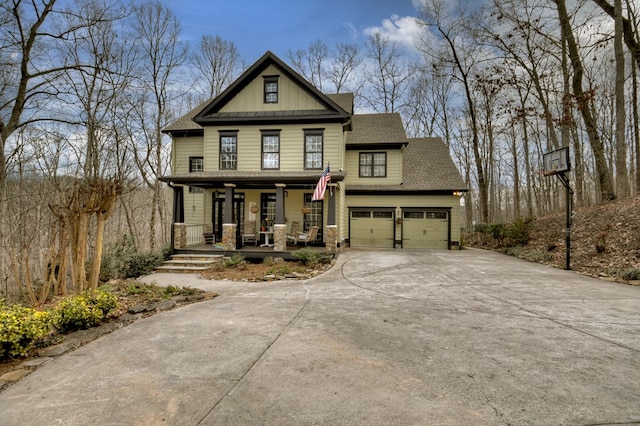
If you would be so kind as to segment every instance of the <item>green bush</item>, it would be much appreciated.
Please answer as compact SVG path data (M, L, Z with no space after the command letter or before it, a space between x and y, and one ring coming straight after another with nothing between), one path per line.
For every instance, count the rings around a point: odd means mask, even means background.
M640 269L638 268L629 268L627 269L617 270L615 274L616 275L620 278L624 280L630 281L633 280L640 280Z
M304 265L308 265L325 264L331 262L331 257L329 254L317 251L307 247L296 251L293 254L294 259Z
M246 269L247 263L243 255L237 253L232 256L224 261L223 264L225 268L231 268L235 269L242 270Z
M1 298L0 300L0 359L15 356L25 356L35 343L44 338L49 334L50 328L50 317L48 312L28 308L18 305L7 306Z
M52 323L59 331L66 332L88 328L99 324L109 313L113 309L117 306L117 297L113 294L103 289L99 289L94 292L89 292L76 296L63 299L53 310L51 314Z
M100 277L101 281L107 281L113 279L131 278L149 274L157 267L161 265L165 259L167 255L166 249L152 252L140 252L136 246L133 237L129 235L125 235L115 243L110 244L106 247L102 259Z

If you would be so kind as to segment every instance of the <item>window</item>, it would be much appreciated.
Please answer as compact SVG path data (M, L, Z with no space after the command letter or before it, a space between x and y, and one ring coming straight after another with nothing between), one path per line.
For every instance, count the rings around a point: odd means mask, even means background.
M386 177L386 152L380 153L360 153L359 168L359 177Z
M237 170L237 131L232 132L220 132L220 170Z
M203 157L189 157L189 172L200 172L204 171L204 162ZM195 187L189 187L189 193L201 193L204 191L203 188Z
M304 152L304 169L323 169L323 129L314 130L304 130L305 139Z
M264 79L264 103L278 103L278 76L265 76Z
M189 157L189 172L200 172L204 171L204 162L203 157Z
M308 232L313 226L317 226L319 229L316 237L316 241L322 241L323 237L323 208L324 202L311 202L313 195L314 194L308 193L304 195L304 206L311 209L310 213L304 215L303 228L304 232Z
M279 169L280 149L280 136L279 131L262 131L262 169Z

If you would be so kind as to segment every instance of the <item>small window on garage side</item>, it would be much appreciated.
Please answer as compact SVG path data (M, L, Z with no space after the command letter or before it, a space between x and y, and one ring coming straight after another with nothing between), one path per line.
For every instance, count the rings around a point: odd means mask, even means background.
M377 218L392 219L393 217L393 212L389 211L373 211L373 218Z
M264 76L264 103L278 103L278 76Z
M370 218L370 211L352 211L351 213L351 217L354 218Z
M447 213L443 211L441 212L426 212L426 218L429 219L447 219Z
M404 219L422 219L423 217L423 212L419 212L405 211L403 214Z

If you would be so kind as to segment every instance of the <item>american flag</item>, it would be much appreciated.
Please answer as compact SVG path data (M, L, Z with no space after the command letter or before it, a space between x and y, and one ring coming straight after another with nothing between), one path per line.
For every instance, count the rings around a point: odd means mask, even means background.
M312 201L316 201L323 200L327 184L331 181L330 168L328 164L326 168L323 172L317 184L312 197Z

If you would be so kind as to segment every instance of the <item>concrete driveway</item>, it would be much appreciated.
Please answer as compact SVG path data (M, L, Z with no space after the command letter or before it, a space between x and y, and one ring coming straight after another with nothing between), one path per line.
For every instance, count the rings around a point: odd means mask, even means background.
M330 271L313 280L263 283L236 283L197 280L183 283L220 292L220 297L146 318L52 361L0 394L0 425L150 425L438 425L567 424L571 425L640 424L640 287L606 282L480 250L450 251L346 251Z

